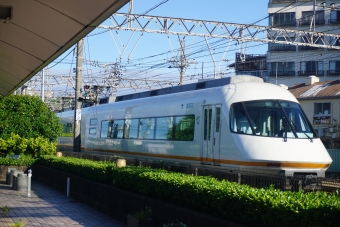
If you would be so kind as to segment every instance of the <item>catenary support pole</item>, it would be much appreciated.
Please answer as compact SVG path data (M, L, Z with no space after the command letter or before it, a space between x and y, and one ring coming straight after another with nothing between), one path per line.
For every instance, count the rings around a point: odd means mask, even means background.
M84 40L82 39L78 42L77 47L77 65L76 76L75 97L75 103L74 124L74 136L73 151L76 152L80 152L80 143L81 145L80 137L80 133L81 113L81 108L82 102L78 100L81 98L82 77L82 71L83 51L83 44Z

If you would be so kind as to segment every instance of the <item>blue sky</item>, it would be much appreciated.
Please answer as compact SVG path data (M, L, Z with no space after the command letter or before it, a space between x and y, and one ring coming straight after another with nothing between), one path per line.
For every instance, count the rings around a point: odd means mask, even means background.
M171 64L166 62L176 56L180 56L177 50L180 46L177 36L173 35L166 36L166 35L151 33L146 33L138 40L141 34L137 32L132 36L132 32L128 31L106 32L102 33L103 29L96 29L84 39L84 58L88 61L97 61L101 67L88 64L83 65L84 72L83 75L85 78L107 76L108 72L105 72L104 64L110 64L121 61L121 73L123 78L135 79L166 80L174 82L179 81L179 72L177 68L168 68ZM255 22L261 20L257 25L268 25L267 10L268 0L240 0L236 1L226 0L213 0L209 1L197 0L169 0L148 13L150 15L214 21L251 24ZM235 61L235 54L240 48L233 42L224 41L212 49L213 57L211 55L203 38L186 36L186 54L188 54L188 60L196 63L190 65L186 70L185 83L195 82L201 78L203 64L203 75L211 79L218 72L224 73L223 77L233 75L227 65ZM66 76L72 74L76 61L75 56L71 54L65 57L69 50L50 64L49 74ZM163 1L159 0L134 0L134 6L133 13L137 14L141 14ZM268 46L261 43L247 43L246 54L265 54ZM118 12L128 13L128 4ZM208 39L209 44L213 45L219 39ZM102 25L113 25L111 20L106 20ZM123 93L133 93L133 90L125 89ZM120 53L126 48L120 60ZM129 45L126 44L131 37ZM60 64L54 65L61 60ZM215 68L213 62L215 61Z

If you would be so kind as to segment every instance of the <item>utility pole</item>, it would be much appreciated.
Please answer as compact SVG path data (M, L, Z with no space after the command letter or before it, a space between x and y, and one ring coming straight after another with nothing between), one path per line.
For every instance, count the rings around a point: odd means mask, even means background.
M313 32L315 32L316 17L316 0L314 0L313 13L313 18L314 16L313 21Z
M129 14L132 14L133 12L133 0L130 0L129 5ZM130 28L132 28L132 18L134 17L130 16L129 21L130 19L129 24Z
M181 42L180 40L181 48L181 52L180 61L176 60L169 60L167 61L173 63L173 65L168 67L169 68L179 68L180 72L180 81L179 85L183 85L184 81L185 71L186 68L190 66L190 64L197 63L192 61L190 62L188 61L185 56L185 40L184 38Z
M76 64L77 64L76 76L75 97L75 103L74 124L74 134L73 151L76 152L80 152L81 138L80 128L81 118L81 108L82 102L78 101L81 96L82 76L82 71L83 51L83 39L81 39L77 44L77 60Z
M44 92L45 88L44 86L45 82L45 68L43 68L42 71L42 77L41 92L41 98L43 103L45 100L45 96Z
M185 72L185 68L189 65L185 64L187 63L185 57L185 39L182 40L181 50L182 48L182 53L180 59L181 59L180 70L180 85L183 85Z

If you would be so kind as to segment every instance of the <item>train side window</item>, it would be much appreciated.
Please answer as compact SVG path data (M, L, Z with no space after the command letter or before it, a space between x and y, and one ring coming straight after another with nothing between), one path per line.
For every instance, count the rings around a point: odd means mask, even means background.
M139 124L139 133L138 138L143 139L153 139L154 137L155 122L155 118L141 118Z
M97 119L90 119L90 125L92 126L97 125Z
M124 120L114 120L114 122L112 128L112 137L110 138L119 139L123 138L124 126Z
M231 128L232 132L235 132L243 134L247 134L252 135L256 133L254 132L253 134L253 131L252 126L255 130L257 125L256 125L255 121L251 118L248 119L248 118L244 109L241 103L236 103L232 105L231 110Z
M138 127L139 119L126 119L125 122L124 134L124 138L137 139L138 137Z
M101 122L101 129L100 138L112 138L112 132L113 122L112 120L108 121L110 120L106 120Z
M65 123L67 124L63 124L63 136L68 137L74 136L73 135L73 124L71 123Z
M174 135L174 139L177 140L191 141L194 139L194 135L195 119L194 115L189 115L187 116L176 116L175 119Z
M240 122L240 119L243 117L242 112L244 111L241 103L236 103L231 106L230 116L231 130L232 132L241 133L240 124L242 124L242 122Z
M170 140L173 139L173 130L174 118L172 117L158 117L160 118L156 118L156 126L155 139L166 139Z
M89 130L89 134L92 135L96 135L97 130L95 129L97 128L90 128Z

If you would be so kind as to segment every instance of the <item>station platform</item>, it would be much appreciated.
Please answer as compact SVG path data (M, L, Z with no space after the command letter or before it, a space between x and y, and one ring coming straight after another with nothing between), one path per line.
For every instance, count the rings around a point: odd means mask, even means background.
M72 227L76 226L91 227L126 227L126 225L96 210L85 204L78 202L43 184L33 179L31 189L31 195L29 198L27 192L13 190L11 186L7 185L5 181L0 181L0 227L15 226L35 227L38 226L44 227L55 226Z

